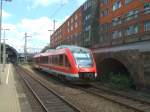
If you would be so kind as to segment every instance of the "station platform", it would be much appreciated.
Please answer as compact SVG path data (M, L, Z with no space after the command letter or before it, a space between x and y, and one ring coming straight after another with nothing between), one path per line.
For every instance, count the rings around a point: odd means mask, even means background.
M0 68L0 78L1 82L0 87L0 112L31 112L31 108L27 98L24 92L22 91L23 90L17 79L16 77L17 77L12 64L6 64L3 70L3 66L1 63ZM20 89L21 89L22 89L21 91Z

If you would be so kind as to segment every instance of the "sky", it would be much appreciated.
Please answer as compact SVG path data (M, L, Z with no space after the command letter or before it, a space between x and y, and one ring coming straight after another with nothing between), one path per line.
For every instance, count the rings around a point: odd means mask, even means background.
M23 52L24 48L25 32L27 33L28 39L27 44L28 52L38 52L43 48L50 43L50 34L52 34L53 33L47 30L53 30L53 22L55 19L56 23L56 28L57 28L75 11L79 6L85 2L85 0L12 0L11 2L5 1L3 0L2 20L2 29L9 29L8 31L6 30L5 33L6 43L14 48L19 52ZM4 30L2 30L2 41L3 43L4 34Z

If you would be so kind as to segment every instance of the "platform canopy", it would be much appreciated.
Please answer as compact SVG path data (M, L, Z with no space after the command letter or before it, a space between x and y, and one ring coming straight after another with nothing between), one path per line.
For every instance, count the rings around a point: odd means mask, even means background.
M18 58L18 53L16 49L11 46L7 44L6 45L6 63L13 62L11 63L16 63ZM1 47L2 55L3 53L3 43ZM1 57L3 58L3 54Z

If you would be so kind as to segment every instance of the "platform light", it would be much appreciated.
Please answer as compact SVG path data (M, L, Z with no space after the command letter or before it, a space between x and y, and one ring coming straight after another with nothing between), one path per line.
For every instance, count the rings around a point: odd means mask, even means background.
M2 24L2 9L3 3L2 5L3 1L6 1L11 2L13 0L1 0L0 3L0 65L1 63L1 53L2 55L1 50L1 36ZM2 70L1 69L3 67L0 67L0 75L2 74ZM1 77L0 79L0 85L1 83Z
M6 50L5 39L6 41L5 36L5 31L9 31L11 29L0 29L4 31L3 44L3 67L2 71L4 72L6 60Z

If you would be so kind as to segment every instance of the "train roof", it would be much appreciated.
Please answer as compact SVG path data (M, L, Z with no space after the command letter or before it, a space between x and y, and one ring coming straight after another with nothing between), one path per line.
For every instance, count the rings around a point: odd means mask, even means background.
M42 56L48 56L50 54L56 53L58 49L59 50L63 51L63 49L67 49L66 48L70 50L72 52L81 52L79 51L89 52L90 50L86 48L81 47L73 45L61 45L63 46L59 46L55 49L50 49L43 53L40 53L33 56L33 58L36 58Z
M51 52L55 51L55 49L48 49L44 52Z
M87 51L88 53L89 49L83 47L72 45L61 45L63 46L59 46L55 49L60 49L67 48L71 50L73 52L74 51L78 51L82 50L83 51Z

